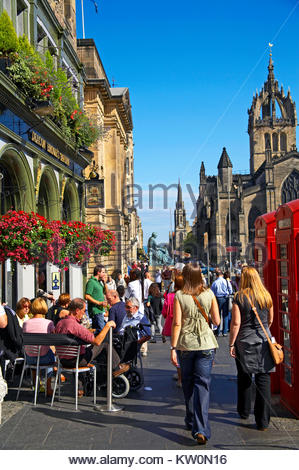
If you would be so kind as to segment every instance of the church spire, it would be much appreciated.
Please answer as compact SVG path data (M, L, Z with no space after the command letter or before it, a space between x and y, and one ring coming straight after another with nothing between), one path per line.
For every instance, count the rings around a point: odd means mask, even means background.
M180 178L178 181L178 190L177 199L176 208L178 209L183 208L182 191L180 183Z
M226 147L223 147L223 149L217 168L219 169L231 167L233 166L229 157L226 150Z
M268 75L268 81L273 81L275 80L274 73L274 66L272 58L272 52L270 52L269 60L268 71L269 72Z
M204 163L202 160L200 171L200 182L201 184L205 182L206 181L205 168Z

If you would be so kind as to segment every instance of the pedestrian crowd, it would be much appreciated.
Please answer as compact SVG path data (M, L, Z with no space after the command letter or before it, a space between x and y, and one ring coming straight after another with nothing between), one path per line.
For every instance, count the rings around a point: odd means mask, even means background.
M166 266L151 273L147 264L132 262L126 274L116 271L108 275L103 265L95 265L92 277L87 281L84 298L71 298L68 293L62 293L55 302L53 294L46 291L46 287L39 289L35 299L21 298L16 305L16 313L7 305L0 306L0 357L2 374L5 374L8 361L13 364L16 358L25 355L28 365L36 365L37 357L29 346L23 347L23 333L69 334L85 343L80 348L79 366L85 367L91 362L98 368L107 361L107 333L112 328L114 335L124 336L129 329L136 329L136 339L141 355L145 357L157 341L170 342L170 359L175 368L178 387L182 387L186 407L185 425L199 445L204 445L211 436L208 413L209 409L211 374L220 336L229 336L229 355L236 360L238 397L237 410L241 419L247 419L251 411L251 397L253 381L256 388L254 412L257 428L264 431L268 428L270 420L270 374L275 368L265 336L253 311L254 306L268 335L273 318L273 306L271 297L254 267L245 266L230 280L230 273L217 268L215 272L216 279L212 282L205 278L198 263L178 263L173 267ZM116 348L112 347L112 376L117 377L130 369L130 363L121 360ZM42 346L40 353L40 364L50 364L55 362L55 347ZM52 378L56 371L49 366L46 384L47 395L52 396ZM76 357L60 357L63 367L75 367ZM79 385L78 396L84 395L84 378Z

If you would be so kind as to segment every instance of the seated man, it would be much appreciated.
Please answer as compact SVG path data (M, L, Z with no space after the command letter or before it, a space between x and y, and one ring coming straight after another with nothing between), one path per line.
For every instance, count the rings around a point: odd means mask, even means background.
M126 315L123 319L122 323L118 332L120 335L124 335L124 331L127 326L131 326L144 325L138 332L138 343L142 343L148 340L151 336L151 332L150 325L147 318L144 314L139 311L140 306L139 301L136 297L131 297L126 300L125 309L126 307Z
M124 317L126 316L126 312L125 303L121 301L120 300L118 292L115 290L109 290L106 295L106 296L108 303L111 307L109 311L109 314L108 321L114 321L116 325L114 333L118 334Z
M96 359L98 361L100 355L106 352L108 345L107 340L105 343L105 338L110 328L110 327L115 328L115 322L111 321L106 323L106 324L99 334L95 337L90 331L80 324L85 312L86 304L84 300L80 298L75 298L70 303L68 307L69 315L59 321L55 328L55 333L62 334L70 334L80 339L85 342L93 345L93 348L82 345L80 353L79 366L85 366L90 362ZM112 359L113 377L120 375L127 371L130 367L126 364L120 364L120 360L118 355L112 347ZM75 367L76 363L76 358L66 358L60 357L61 362L64 367Z

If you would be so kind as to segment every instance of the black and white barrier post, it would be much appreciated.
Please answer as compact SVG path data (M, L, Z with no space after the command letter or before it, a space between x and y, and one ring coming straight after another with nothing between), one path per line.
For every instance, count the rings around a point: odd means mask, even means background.
M112 367L112 327L110 327L108 335L109 335L108 347L107 368L107 401L106 405L98 406L93 407L98 411L113 412L121 411L123 408L112 403L112 379L113 381L112 372L113 372Z

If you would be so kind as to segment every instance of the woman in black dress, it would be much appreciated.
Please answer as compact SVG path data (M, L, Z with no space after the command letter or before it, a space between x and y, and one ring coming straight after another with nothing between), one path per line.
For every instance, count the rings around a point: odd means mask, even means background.
M242 270L240 286L240 290L236 293L233 304L229 346L230 350L230 355L236 359L238 391L237 411L242 419L248 419L251 409L252 374L255 376L256 395L254 409L255 420L258 429L263 431L268 428L270 420L270 404L271 400L270 377L270 372L275 371L274 362L271 356L267 339L252 308L251 304L255 306L262 323L271 338L269 328L273 321L273 305L271 296L264 286L256 269L252 267L247 267Z

